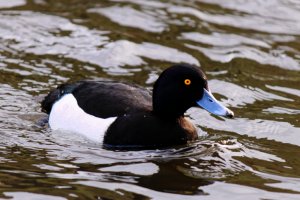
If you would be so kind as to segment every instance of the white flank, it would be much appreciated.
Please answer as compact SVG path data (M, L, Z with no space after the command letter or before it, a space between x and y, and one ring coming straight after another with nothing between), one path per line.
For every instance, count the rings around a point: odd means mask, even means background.
M112 117L104 119L96 117L85 112L79 106L75 97L71 94L66 94L58 101L53 105L50 115L49 119L49 123L50 127L54 130L61 130L75 132L80 134L96 142L102 142L105 133L108 127L115 121L116 117Z

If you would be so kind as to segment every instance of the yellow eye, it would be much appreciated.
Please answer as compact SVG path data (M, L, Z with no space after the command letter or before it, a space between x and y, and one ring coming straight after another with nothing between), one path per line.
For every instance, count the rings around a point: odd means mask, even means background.
M189 85L191 84L191 80L189 79L185 79L184 82L184 84L188 86Z

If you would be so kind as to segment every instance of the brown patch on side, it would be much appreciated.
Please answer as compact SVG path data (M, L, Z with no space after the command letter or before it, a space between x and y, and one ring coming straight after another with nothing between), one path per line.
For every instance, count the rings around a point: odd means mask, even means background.
M190 121L190 120L184 117L180 117L182 118L179 118L179 123L184 130L186 131L187 135L187 140L189 141L198 139L198 136L197 131L195 127Z

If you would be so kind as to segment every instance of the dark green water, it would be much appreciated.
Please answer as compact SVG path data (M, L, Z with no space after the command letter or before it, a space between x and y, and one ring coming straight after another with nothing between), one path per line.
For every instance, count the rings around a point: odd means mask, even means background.
M167 1L119 0L0 0L0 199L7 199L138 199L206 199L210 200L225 199L300 199L300 12L300 0L171 0ZM236 118L232 120L215 117L200 109L191 109L187 114L198 127L200 139L193 144L161 150L126 152L115 152L102 149L100 144L96 144L76 134L53 131L37 124L45 115L40 112L39 102L44 95L61 83L83 79L98 79L127 81L151 88L159 73L170 65L181 62L200 65L207 73L210 88L217 98L235 112Z

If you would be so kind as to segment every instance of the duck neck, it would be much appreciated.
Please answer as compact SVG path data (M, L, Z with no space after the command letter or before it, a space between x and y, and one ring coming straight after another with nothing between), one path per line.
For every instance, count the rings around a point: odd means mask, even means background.
M175 113L171 113L168 111L157 110L153 110L153 114L154 114L159 117L165 119L172 120L176 120L183 116L183 114Z
M153 102L153 113L158 116L164 118L172 120L173 119L177 119L183 116L185 112L188 108L188 106L185 107L181 104L175 101L171 102L167 101L167 102L162 101L164 100L156 100L154 97Z

